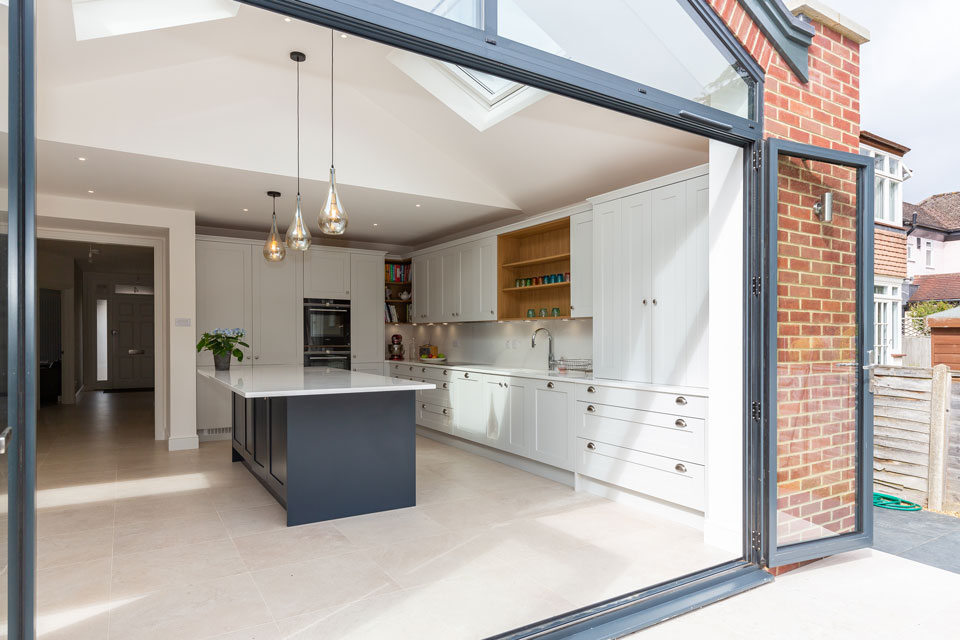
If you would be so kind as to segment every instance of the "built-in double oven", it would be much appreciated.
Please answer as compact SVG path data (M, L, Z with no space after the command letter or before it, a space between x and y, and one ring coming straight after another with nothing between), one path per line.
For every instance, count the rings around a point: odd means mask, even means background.
M350 301L329 299L304 299L304 366L328 367L349 370L351 361L350 316Z

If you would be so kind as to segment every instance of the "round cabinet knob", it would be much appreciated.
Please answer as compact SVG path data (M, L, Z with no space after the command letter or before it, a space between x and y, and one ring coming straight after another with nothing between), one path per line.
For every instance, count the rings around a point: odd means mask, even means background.
M443 409L442 412L444 416L448 415L448 409Z
M491 315L495 314L495 311L491 309L490 312Z
M424 367L422 367L421 370L421 372L426 372L426 368Z
M682 428L686 427L687 423L682 418L678 418L675 422L675 426Z
M426 407L425 403L424 405L423 403L421 406L422 409L425 409Z
M588 386L587 391L589 393L596 393L596 388L593 386Z
M653 305L657 305L657 299L652 299L652 301Z
M594 450L596 449L596 445L592 442L590 442L586 444L588 450Z
M357 355L353 354L355 355L352 355L352 358L355 359L357 358Z
M596 411L596 407L593 405L588 405L586 409L588 413L595 413Z
M678 396L674 402L678 405L683 406L688 404L688 402L686 398L682 396Z
M448 388L448 384L446 383L442 383L442 387L443 389L447 389Z
M547 388L550 389L551 389L555 388L555 384L552 382L548 382L547 384Z
M681 473L686 473L687 469L684 464L678 462L675 466L675 470Z
M570 307L571 311L573 311L575 307L574 308L574 304L573 306L572 303Z
M645 299L643 299L642 302L643 305L647 305L647 300Z
M259 358L259 356L254 356L254 360L258 360Z
M408 366L408 370L412 372L413 368L411 365L409 368Z
M464 378L467 379L470 377L469 372L465 372L467 373L464 373Z
M447 370L443 370L442 374L446 376L447 374L448 376L448 372Z

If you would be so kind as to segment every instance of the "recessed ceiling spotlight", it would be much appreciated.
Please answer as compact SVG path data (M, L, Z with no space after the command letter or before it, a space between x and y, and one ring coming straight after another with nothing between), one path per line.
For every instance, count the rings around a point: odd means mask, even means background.
M250 210L247 208L243 208L243 212L247 212Z
M93 190L87 190L88 194L93 194L96 192Z
M293 20L289 17L285 17L284 20L286 22L290 22Z
M341 33L340 36L342 39L346 39L348 36L347 34L343 33Z
M419 208L420 206L421 208L421 204L417 203L416 205L415 203L415 207Z
M77 157L78 161L84 162L86 161L86 157Z
M378 223L373 223L373 226L376 227L378 226Z

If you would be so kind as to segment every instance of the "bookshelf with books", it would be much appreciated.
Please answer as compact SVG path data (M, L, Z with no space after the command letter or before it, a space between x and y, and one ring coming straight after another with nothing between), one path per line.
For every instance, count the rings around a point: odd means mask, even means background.
M412 315L412 267L410 259L396 259L386 258L385 263L385 300L384 311L386 324L408 324Z

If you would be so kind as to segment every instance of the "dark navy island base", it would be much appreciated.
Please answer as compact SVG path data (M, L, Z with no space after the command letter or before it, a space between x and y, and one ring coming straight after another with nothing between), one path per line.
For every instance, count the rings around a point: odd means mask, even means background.
M416 502L415 419L415 390L371 393L355 393L249 398L233 393L233 462L242 462L286 509L288 526L414 506Z

